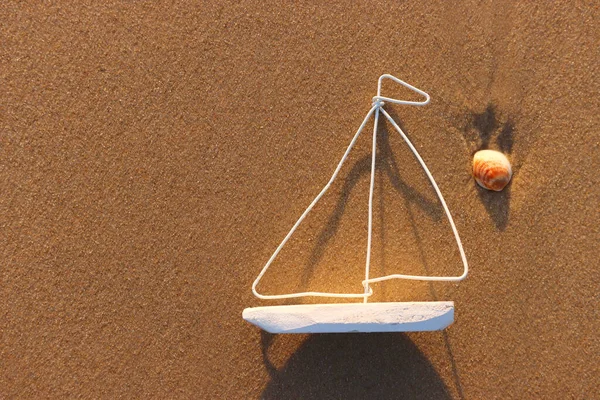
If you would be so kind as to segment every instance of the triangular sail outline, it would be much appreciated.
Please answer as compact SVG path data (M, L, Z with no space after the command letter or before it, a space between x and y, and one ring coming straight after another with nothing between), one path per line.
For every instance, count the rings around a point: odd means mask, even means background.
M429 103L430 97L427 93L389 74L385 74L379 77L377 95L373 97L373 104L346 150L329 181L304 212L285 237L261 271L253 283L252 291L255 296L262 299L279 299L307 297L363 298L365 303L373 293L368 284L393 279L402 279L432 281L461 281L468 275L468 265L461 241L452 217L441 192L428 168L408 138L389 114L383 109L384 101L396 104L421 106ZM369 212L366 265L365 270L365 278L362 282L366 292L360 294L352 293L305 292L277 295L263 295L257 292L256 287L276 257L292 235L311 210L327 191L337 176L348 156L369 119L375 112L373 135L372 160L369 200ZM377 127L380 111L401 136L415 156L424 170L442 205L454 234L464 268L463 274L459 276L424 276L395 274L374 278L369 277L372 230L372 208L374 187L376 151ZM381 87L383 79L390 79L415 92L425 97L425 101L407 101L381 96Z

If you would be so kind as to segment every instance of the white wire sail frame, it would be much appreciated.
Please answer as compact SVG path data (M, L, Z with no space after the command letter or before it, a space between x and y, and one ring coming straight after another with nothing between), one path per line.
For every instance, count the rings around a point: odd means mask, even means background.
M351 141L329 181L296 222L272 255L263 268L252 285L252 291L255 296L261 299L280 299L308 297L355 298L362 298L365 304L373 293L369 284L394 279L400 279L430 281L442 281L455 282L463 280L468 275L468 265L463 246L453 219L441 192L431 173L415 148L403 131L393 119L383 108L385 102L396 104L422 106L428 104L431 97L425 92L389 74L385 74L379 77L378 83L377 96L374 96L372 106ZM287 242L308 214L327 191L338 175L349 154L370 118L375 113L372 146L372 158L368 210L368 229L365 274L365 278L362 282L364 289L363 293L303 292L275 295L264 295L257 292L257 286L269 267ZM394 274L373 278L369 278L370 268L372 233L372 218L377 136L378 119L381 112L406 143L424 170L436 193L441 203L454 234L464 268L463 273L459 276L426 276ZM407 101L381 96L381 88L383 79L389 79L423 96L426 100L418 101Z

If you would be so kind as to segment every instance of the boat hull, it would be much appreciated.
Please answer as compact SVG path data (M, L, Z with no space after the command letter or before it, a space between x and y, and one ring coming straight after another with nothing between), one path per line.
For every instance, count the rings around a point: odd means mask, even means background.
M248 308L243 311L243 318L247 321L270 333L339 333L362 332L397 332L430 331L442 330L454 322L454 303L448 300L440 302L395 302L371 303L317 304L272 306Z

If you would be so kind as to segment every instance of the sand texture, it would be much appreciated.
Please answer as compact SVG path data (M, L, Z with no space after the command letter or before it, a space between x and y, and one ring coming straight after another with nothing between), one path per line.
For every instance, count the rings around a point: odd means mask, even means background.
M6 2L0 8L0 398L376 399L593 399L600 393L599 245L600 241L600 7L593 1L528 2L337 2L323 6L276 1L222 2ZM294 222L326 183L371 104L379 74L390 73L430 93L432 101L424 107L386 105L430 167L454 217L472 270L461 284L394 281L373 284L373 301L455 301L455 323L443 332L321 335L267 335L241 319L244 307L295 303L262 301L251 295L250 284ZM301 290L357 292L364 275L372 122L333 185L264 277L260 291L269 294ZM375 188L372 274L460 274L462 266L444 211L415 159L389 124L381 122ZM498 193L482 190L470 175L471 155L485 147L508 154L514 173L510 186ZM385 95L418 98L388 81L383 88Z

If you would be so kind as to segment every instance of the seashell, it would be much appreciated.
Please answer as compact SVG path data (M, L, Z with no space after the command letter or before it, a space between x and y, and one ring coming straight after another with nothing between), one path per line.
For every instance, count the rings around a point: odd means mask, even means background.
M489 190L500 191L508 184L512 176L512 170L510 162L503 153L493 150L482 150L475 153L473 160L473 175L477 183L482 187Z

